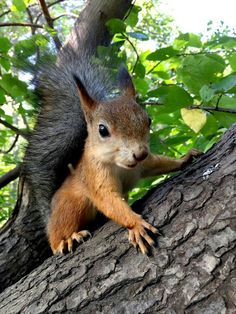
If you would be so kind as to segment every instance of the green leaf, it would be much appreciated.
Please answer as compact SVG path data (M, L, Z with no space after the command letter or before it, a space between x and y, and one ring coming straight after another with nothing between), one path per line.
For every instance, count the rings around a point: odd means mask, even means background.
M223 58L216 54L213 54L208 56L202 55L193 55L185 57L183 61L181 66L177 70L177 75L178 79L184 83L192 93L199 96L199 92L203 85L208 85L218 80L218 76L223 73L226 66L225 62Z
M49 27L51 26L45 25L45 29L48 33L48 35L49 33L51 37L52 35L52 37L57 35L57 30L54 30L56 29Z
M127 32L127 35L130 37L134 38L138 40L144 41L149 39L149 38L146 34L139 32Z
M211 135L216 134L219 126L218 127L218 122L213 114L207 114L207 119L205 124L202 128L201 131L201 135L202 133L205 137L208 136L213 136ZM207 144L206 142L205 144Z
M146 70L144 66L141 62L138 62L135 68L135 71L134 71L136 75L140 77L140 78L144 78L145 76Z
M4 104L6 101L5 94L3 90L1 88L0 91L0 104Z
M14 0L12 1L13 5L11 9L13 11L24 11L26 8L26 6L23 0Z
M200 90L200 95L202 100L207 102L211 100L214 96L214 90L208 86L206 85L204 85Z
M200 48L202 47L202 43L200 39L200 36L192 33L189 33L189 38L187 46L192 47Z
M0 80L0 86L8 93L14 98L18 96L22 96L26 95L27 91L27 84L21 81L16 77L14 77L10 74L5 74L2 76L2 80Z
M236 39L235 37L225 36L219 37L221 36L217 36L217 38L211 41L205 43L204 45L205 47L216 48L222 48L222 47L226 49L229 48L227 49L235 48L236 46Z
M179 134L175 136L169 136L165 141L166 144L173 146L173 145L177 145L185 143L190 139L190 137L186 135L180 136Z
M144 79L140 78L135 78L133 79L134 83L136 89L140 94L145 95L147 94L147 91L149 86L148 84Z
M236 98L235 94L234 96L226 96L224 95L220 98L218 106L221 107L225 108L229 108L236 109Z
M8 52L8 51L12 46L12 45L9 39L5 37L0 37L0 53L4 53Z
M32 55L36 52L37 46L35 45L35 41L34 37L31 37L31 38L19 41L15 44L14 48L16 53L18 57L21 56L25 59L26 58Z
M212 83L212 88L217 91L220 92L226 92L230 90L235 86L236 86L236 74L232 74L228 76L223 78L219 81L213 84Z
M192 97L182 88L177 86L163 86L159 88L148 92L148 96L151 97L156 97L158 98L158 102L164 105L165 106L158 106L159 113L160 112L170 113L179 109L180 108L191 105L193 101Z
M0 58L0 63L3 68L7 71L9 71L11 67L10 61L6 58L2 58L4 57Z
M229 58L229 62L231 67L233 71L236 71L236 52L234 53L233 53L229 56L228 60Z
M124 33L126 30L126 26L124 22L120 19L114 18L115 19L110 19L110 20L106 22L106 25L109 31L114 34L119 33Z
M160 71L155 71L155 69L151 72L157 74L158 76L159 77L165 80L171 79L170 78L170 74L168 72Z
M192 33L183 33L185 34L180 34L174 41L174 47L176 47L178 49L185 47L194 47L198 48L202 47L202 42L201 44L200 36Z
M125 20L126 24L132 27L134 27L138 22L138 14L141 10L142 9L138 6L133 6L131 11L130 12L128 16Z
M220 125L223 127L229 128L232 124L236 122L236 114L232 113L216 112L214 110L214 117L218 120Z
M39 47L43 47L45 48L48 44L50 42L49 39L45 36L41 34L36 34L31 37L34 38L35 44Z
M150 54L146 57L147 60L154 61L163 61L168 59L172 57L177 55L179 52L180 51L176 50L171 46L170 47L162 48L161 48Z
M205 124L207 120L206 114L203 110L199 109L190 109L182 108L181 110L181 114L184 121L195 133L198 133L202 128Z

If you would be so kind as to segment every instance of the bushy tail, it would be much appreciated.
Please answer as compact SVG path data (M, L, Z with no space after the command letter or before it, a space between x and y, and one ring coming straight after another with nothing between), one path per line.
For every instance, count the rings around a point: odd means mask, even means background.
M74 79L74 75L78 76L92 98L97 101L100 101L110 97L114 90L114 86L113 81L107 70L97 63L94 57L94 51L93 47L79 48L79 42L75 40L74 44L68 43L62 49L59 54L56 62L43 65L37 75L36 85L36 89L39 96L40 108L35 128L30 137L24 160L24 173L27 181L36 199L41 203L48 204L43 210L42 214L49 213L49 204L53 194L63 181L68 172L68 163L75 164L79 159L83 150L84 144L87 134L86 124L80 103L77 87Z

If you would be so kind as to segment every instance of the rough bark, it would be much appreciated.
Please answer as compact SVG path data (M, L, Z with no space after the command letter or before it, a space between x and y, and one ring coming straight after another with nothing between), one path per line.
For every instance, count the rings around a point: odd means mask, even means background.
M134 205L136 209L144 208L143 215L164 234L157 239L157 247L149 257L137 252L127 241L127 231L110 221L94 233L93 238L79 246L75 252L64 256L54 256L49 258L39 267L0 294L0 313L90 313L208 313L236 313L236 265L235 261L236 217L236 125L224 135L221 141L182 172L148 193L145 197Z
M34 195L30 194L27 185L21 177L20 191L18 200L12 216L6 226L0 230L0 290L14 283L31 270L39 265L46 258L51 255L47 242L44 229L45 227L41 220L37 207L35 203ZM79 37L81 46L86 46L87 41L96 38L89 47L95 49L97 45L107 44L111 40L111 36L107 31L105 24L108 19L115 18L122 18L131 6L131 0L90 0L83 11L67 41L66 46L75 40L75 36Z

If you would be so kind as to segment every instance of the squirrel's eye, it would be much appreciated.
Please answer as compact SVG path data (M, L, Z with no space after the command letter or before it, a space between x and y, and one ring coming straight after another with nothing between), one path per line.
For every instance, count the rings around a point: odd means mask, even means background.
M101 136L102 137L106 137L110 136L110 134L106 126L102 124L99 124L99 132Z
M151 126L152 121L150 117L149 120L149 126Z

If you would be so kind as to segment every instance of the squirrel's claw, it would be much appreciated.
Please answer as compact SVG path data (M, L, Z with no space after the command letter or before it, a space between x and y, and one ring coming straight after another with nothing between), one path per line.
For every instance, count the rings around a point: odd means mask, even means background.
M128 236L129 241L135 248L139 247L140 251L144 254L147 254L148 252L148 246L152 246L153 247L155 243L153 239L148 235L145 229L145 228L149 230L153 233L158 234L158 230L154 227L145 221L146 220L140 219L142 220L131 229L129 229L129 238ZM144 239L147 244L144 244L143 239Z
M71 235L71 237L72 239L77 241L79 243L84 242L84 238L90 237L90 238L92 237L91 233L87 230L81 230L83 231L75 232Z
M91 237L92 237L91 233L87 230L83 230L78 232L73 232L71 236L67 239L66 240L62 240L59 245L54 251L53 249L53 254L55 254L59 253L63 254L67 252L72 252L73 250L73 242L74 240L78 243L84 242L84 238Z

